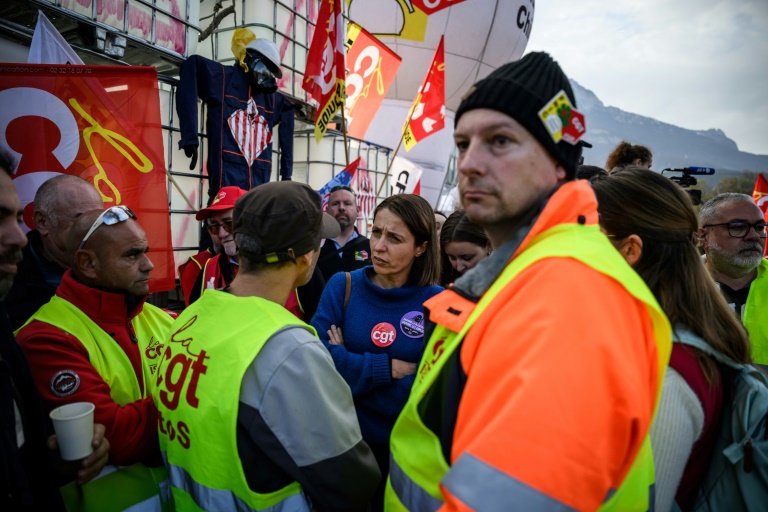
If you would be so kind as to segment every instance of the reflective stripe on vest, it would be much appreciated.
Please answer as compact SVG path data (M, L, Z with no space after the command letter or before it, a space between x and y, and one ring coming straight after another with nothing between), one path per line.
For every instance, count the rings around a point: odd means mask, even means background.
M408 510L415 512L435 512L442 506L443 501L432 496L423 489L410 478L401 468L390 454L390 466L389 473L388 492L391 483L391 487L396 493L401 503L408 504Z
M241 383L244 375L268 340L276 333L288 327L301 327L315 334L315 330L299 320L281 305L258 297L239 297L217 290L209 290L183 312L172 326L158 370L157 384L153 389L153 397L159 411L160 429L160 446L169 468L174 505L178 511L220 510L309 510L299 482L293 482L272 493L256 493L250 489L239 457L236 435Z
M757 269L757 277L752 281L746 303L744 307L743 322L749 334L752 347L752 355L754 362L763 366L768 365L768 322L766 318L768 314L768 259L763 258Z
M526 249L511 261L469 314L460 332L454 332L441 325L437 325L424 352L409 399L396 422L391 435L391 473L387 483L385 498L385 509L391 511L419 510L427 511L434 510L434 500L442 504L441 480L451 469L444 458L439 438L423 424L417 406L439 375L450 355L459 348L464 337L476 320L500 291L520 273L538 260L554 257L574 258L621 283L628 292L645 304L653 325L659 358L658 365L659 384L657 392L657 405L664 373L671 351L671 327L650 291L637 274L627 266L618 253L599 231L599 226L556 225L534 238ZM619 490L607 496L601 510L647 510L654 505L649 499L653 484L653 463L649 439L647 434L643 444ZM482 490L490 496L495 492L490 481L485 481Z
M109 387L112 398L120 407L147 397L154 380L152 375L159 359L159 350L172 322L168 314L149 304L144 304L141 312L131 320L138 342L142 364L144 387L142 392L137 375L128 357L112 337L103 330L77 307L64 299L55 296L29 319L27 323L35 320L47 323L70 334L78 340L88 352L90 363ZM73 483L61 488L61 494L69 510L102 511L122 511L163 495L163 485L167 486L167 474L164 468L152 468L139 463L126 467L107 466L96 479L79 488Z
M198 509L208 511L239 511L248 512L252 511L267 512L295 512L310 511L307 501L302 493L290 495L275 505L267 508L257 509L253 508L230 490L210 488L196 482L183 467L167 463L167 453L162 453L168 467L171 486L174 491L182 491L188 496L174 494L182 499L177 509L183 508L183 501L191 498Z
M554 512L575 510L534 489L522 482L496 469L470 454L464 452L459 458L445 477L442 483L451 493L473 510L544 510Z

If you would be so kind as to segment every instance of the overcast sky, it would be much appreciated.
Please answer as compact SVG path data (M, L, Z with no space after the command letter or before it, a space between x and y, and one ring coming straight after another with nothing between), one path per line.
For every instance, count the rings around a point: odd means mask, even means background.
M561 65L568 76L594 92L604 104L686 128L700 130L718 127L744 151L768 156L768 0L543 0L537 2L531 36L526 51L541 50L549 52Z

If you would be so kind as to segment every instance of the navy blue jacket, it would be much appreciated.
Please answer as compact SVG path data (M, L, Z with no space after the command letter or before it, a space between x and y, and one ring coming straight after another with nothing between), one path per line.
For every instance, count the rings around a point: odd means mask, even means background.
M422 304L431 297L441 292L444 288L437 286L416 286L411 282L399 288L383 289L371 282L373 267L369 266L351 272L351 295L345 311L343 306L347 279L342 272L333 275L326 285L311 324L317 331L317 335L329 351L337 369L351 389L363 438L370 445L376 447L389 446L389 437L395 421L405 404L415 379L415 373L398 380L391 378L391 358L419 364L425 346L423 335L424 318ZM333 324L342 329L344 345L330 345L327 332ZM382 332L392 336L381 343Z
M249 94L254 100L261 116L265 117L271 129L279 123L280 163L280 175L283 180L292 178L294 117L293 106L281 93L265 95L253 90L245 73L238 63L227 66L198 55L192 55L182 64L180 70L180 81L177 91L176 106L181 134L180 147L199 145L197 97L207 104L206 130L208 138L208 157L209 195L211 200L222 186L237 186L246 190L269 181L272 167L272 144L268 145L254 161L250 169L228 125L228 118L237 110L246 109Z

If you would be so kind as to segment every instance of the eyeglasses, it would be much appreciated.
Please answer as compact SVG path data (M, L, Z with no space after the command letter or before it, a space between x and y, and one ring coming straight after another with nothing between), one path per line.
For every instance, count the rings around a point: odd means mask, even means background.
M759 238L767 238L766 225L766 221L758 221L752 224L741 221L733 221L727 223L711 224L702 226L703 228L721 226L727 226L728 232L731 237L742 238L748 234L751 228L755 230Z
M233 233L233 220L231 219L229 220L225 220L221 223L209 223L207 227L210 234L214 235L218 235L220 228L222 227L229 233Z
M82 249L90 237L102 224L113 225L131 219L137 219L137 216L126 205L116 205L105 210L99 215L90 228L79 245L78 250Z
M356 191L349 186L345 185L337 185L339 186L335 186L330 190L330 194L331 193L341 190L344 190L349 192L353 194L353 196L356 195Z

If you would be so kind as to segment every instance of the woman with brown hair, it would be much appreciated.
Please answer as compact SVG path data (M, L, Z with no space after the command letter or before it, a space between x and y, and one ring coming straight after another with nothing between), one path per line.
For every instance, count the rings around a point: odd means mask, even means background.
M673 341L683 336L695 336L738 363L751 363L749 339L743 327L722 297L701 261L696 245L697 217L687 194L675 182L643 168L629 167L617 173L595 180L592 184L598 199L601 229L653 292L673 327ZM673 346L670 364L665 376L661 399L651 432L656 478L656 510L669 511L674 501L684 510L690 507L696 490L708 467L717 436L723 402L728 399L720 367L710 355L676 341Z
M626 141L621 141L608 156L605 167L608 172L614 172L622 168L630 166L638 167L646 169L650 169L652 164L652 155L651 151L648 147L640 145L633 145Z
M370 239L372 265L349 273L337 273L329 280L311 324L329 351L338 371L350 386L363 438L373 451L382 472L382 484L372 504L374 510L381 510L389 460L389 438L394 422L407 401L424 347L424 323L423 302L443 290L437 284L439 276L439 255L433 210L426 200L414 194L397 194L386 199L375 209Z
M442 268L441 279L441 285L446 286L469 270L473 268L483 259L491 254L491 245L487 235L482 227L470 221L463 209L451 214L446 220L440 233L441 263Z

